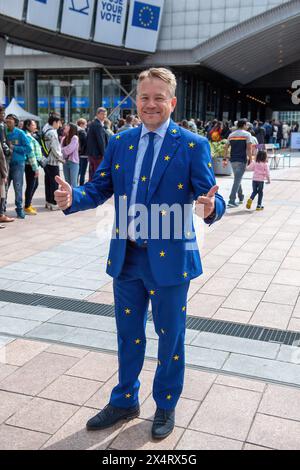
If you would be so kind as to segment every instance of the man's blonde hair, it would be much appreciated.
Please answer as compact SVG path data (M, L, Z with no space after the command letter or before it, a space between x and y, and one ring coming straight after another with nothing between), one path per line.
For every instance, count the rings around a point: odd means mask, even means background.
M177 81L175 76L169 69L163 68L151 68L142 72L141 72L138 78L138 87L139 89L139 85L143 80L156 78L161 80L168 84L172 98L175 96L176 92L177 85Z

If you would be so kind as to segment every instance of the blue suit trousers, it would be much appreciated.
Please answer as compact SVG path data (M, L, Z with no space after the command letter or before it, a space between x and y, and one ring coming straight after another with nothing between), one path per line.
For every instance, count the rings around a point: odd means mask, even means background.
M158 362L153 385L153 396L158 408L170 410L175 408L183 388L185 364L184 345L185 335L187 295L189 287L189 281L176 286L161 287L156 284L151 271L146 248L134 246L128 243L127 246L125 263L120 276L114 279L115 310L118 336L119 382L111 393L110 404L116 407L127 408L136 406L139 402L138 396L140 385L138 378L143 367L146 345L146 336L145 332L149 300L151 300L153 320L156 332L159 338L158 349Z

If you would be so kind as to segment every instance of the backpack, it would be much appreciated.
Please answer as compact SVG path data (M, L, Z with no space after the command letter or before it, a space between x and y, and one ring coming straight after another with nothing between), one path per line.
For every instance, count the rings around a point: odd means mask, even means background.
M40 144L42 153L45 158L49 157L50 149L48 151L48 149L45 142L45 136L50 129L48 129L45 133L43 132L37 133L35 136L36 139L39 143Z
M48 151L48 149L45 142L45 136L50 129L45 132L41 132L34 135L35 138L38 142L41 148L43 159L38 161L39 165L44 169L48 162L48 157L50 152L50 148Z

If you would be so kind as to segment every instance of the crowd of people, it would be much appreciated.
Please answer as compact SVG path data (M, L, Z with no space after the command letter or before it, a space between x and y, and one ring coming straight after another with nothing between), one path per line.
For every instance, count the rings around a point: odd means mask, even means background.
M280 148L288 148L290 145L291 132L299 132L299 122L288 122L275 120L267 120L264 122L255 120L253 123L248 122L247 129L257 140L258 144L276 144L280 146ZM236 130L238 121L233 122L227 121L222 122L216 119L205 122L198 119L197 120L193 119L188 120L184 120L179 124L183 127L195 133L206 136L211 141L218 142L224 139L227 139L232 131Z
M6 215L6 206L8 190L12 182L15 194L15 204L17 218L24 219L26 215L36 215L37 211L32 202L39 183L40 168L43 168L45 181L45 209L52 211L58 210L54 195L58 187L55 177L60 174L60 164L62 165L65 180L73 187L82 186L87 178L91 181L96 170L103 158L105 150L112 135L140 126L141 122L138 116L130 114L113 124L108 118L106 109L102 107L98 108L95 119L91 121L81 118L75 123L65 123L57 113L51 113L45 126L38 131L36 122L32 120L20 121L17 116L10 114L5 117L5 108L0 106L0 227L4 228L6 223L12 223L15 219ZM279 122L275 120L263 122L257 121L250 123L246 120L231 122L221 122L216 119L205 122L198 119L185 120L177 123L184 128L207 137L210 142L218 142L229 139L228 148L231 142L231 162L234 174L234 182L229 202L227 207L236 207L245 199L242 193L241 180L247 165L251 163L247 154L247 148L248 140L253 147L262 144L273 143L283 148L289 146L291 132L298 132L299 124L295 122L291 123ZM244 142L242 154L238 151L235 157L233 147L237 148L240 140ZM259 185L259 199L258 210L262 205L262 185ZM236 132L234 142L229 137ZM235 201L237 194L239 198L239 204ZM23 189L24 179L24 174L26 187ZM227 164L226 155L223 164ZM242 121L242 128L238 127Z

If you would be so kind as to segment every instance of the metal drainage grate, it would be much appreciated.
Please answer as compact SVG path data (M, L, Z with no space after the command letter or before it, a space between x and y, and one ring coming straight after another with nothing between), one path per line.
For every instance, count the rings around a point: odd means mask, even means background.
M223 335L268 342L290 345L300 345L300 332L273 329L257 326L204 318L199 317L187 316L186 327L189 329ZM0 290L0 301L18 304L27 305L38 306L60 310L71 311L93 315L114 317L114 306L74 299L37 294L22 293L4 290ZM152 314L148 311L148 321L152 321Z

